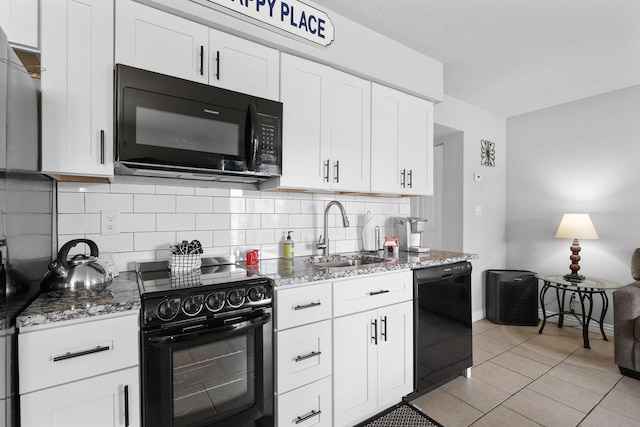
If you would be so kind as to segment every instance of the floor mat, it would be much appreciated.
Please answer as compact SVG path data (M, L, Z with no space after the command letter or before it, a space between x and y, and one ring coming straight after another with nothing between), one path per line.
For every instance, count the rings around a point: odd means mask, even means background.
M433 420L424 414L419 410L413 406L405 402L403 402L386 411L358 425L358 427L442 427L442 425Z

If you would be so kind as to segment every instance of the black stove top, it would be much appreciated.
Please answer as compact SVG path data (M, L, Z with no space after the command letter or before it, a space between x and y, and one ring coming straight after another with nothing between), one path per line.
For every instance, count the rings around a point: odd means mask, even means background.
M143 328L174 323L200 321L207 319L228 317L236 313L271 307L272 293L271 285L268 279L260 276L232 262L227 257L202 258L202 267L188 272L172 272L168 267L168 261L138 263L136 269L139 289L142 301L143 319Z

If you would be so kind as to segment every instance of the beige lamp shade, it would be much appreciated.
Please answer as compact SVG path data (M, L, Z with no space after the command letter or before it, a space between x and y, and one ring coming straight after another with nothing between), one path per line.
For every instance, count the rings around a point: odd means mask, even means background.
M590 218L589 214L570 214L568 213L563 215L561 222L557 230L555 237L558 238L583 239L599 239L597 232Z

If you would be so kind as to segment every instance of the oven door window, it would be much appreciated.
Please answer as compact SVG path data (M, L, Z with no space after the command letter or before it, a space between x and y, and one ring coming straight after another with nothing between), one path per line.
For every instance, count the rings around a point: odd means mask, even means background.
M247 334L211 343L174 351L172 372L173 378L173 400L174 426L187 426L199 423L199 421L213 419L251 407L256 404L255 380L256 376L255 355L255 329Z

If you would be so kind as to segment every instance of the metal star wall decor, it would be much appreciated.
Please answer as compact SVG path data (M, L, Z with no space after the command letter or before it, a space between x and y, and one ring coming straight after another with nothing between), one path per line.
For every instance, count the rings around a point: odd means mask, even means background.
M481 165L491 167L495 167L495 143L487 140L481 140Z

